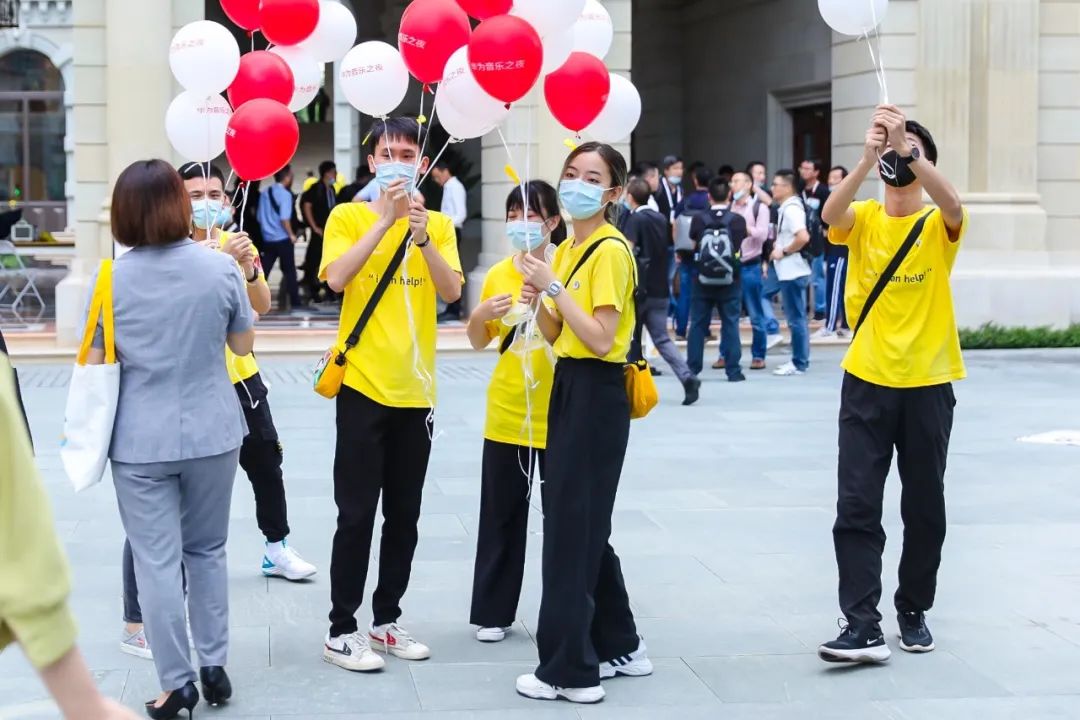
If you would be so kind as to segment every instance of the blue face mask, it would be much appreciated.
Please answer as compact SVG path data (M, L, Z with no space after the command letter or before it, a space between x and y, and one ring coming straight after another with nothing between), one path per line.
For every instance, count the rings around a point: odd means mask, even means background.
M410 196L415 192L415 185L416 166L411 163L403 162L384 162L376 165L375 179L381 190L385 191L393 181L400 179L406 180L405 192Z
M592 217L601 211L604 205L602 200L605 189L597 185L587 183L580 179L568 179L561 181L559 188L560 202L574 220L584 220Z
M542 245L546 238L544 225L542 223L525 221L509 221L506 225L506 234L514 249L519 252L529 252L536 249Z
M733 197L735 201L741 201L747 194L746 190L741 190L734 193Z
M222 202L218 200L198 200L192 202L193 223L197 228L206 230L210 228L212 222L215 227L226 227L232 223L232 208L224 207Z

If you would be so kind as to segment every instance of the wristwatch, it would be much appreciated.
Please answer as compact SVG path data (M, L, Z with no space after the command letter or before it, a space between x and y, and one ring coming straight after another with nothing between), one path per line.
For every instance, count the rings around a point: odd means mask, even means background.
M254 270L255 270L254 274L250 279L245 274L245 279L248 284L253 284L258 281L261 273L258 267L255 267Z
M559 280L555 280L549 284L546 293L549 297L553 298L558 296L562 292L564 288L563 284Z
M915 162L921 158L921 153L919 149L916 145L908 143L909 154L905 156L901 153L897 152L899 156L906 159L909 159L909 162Z

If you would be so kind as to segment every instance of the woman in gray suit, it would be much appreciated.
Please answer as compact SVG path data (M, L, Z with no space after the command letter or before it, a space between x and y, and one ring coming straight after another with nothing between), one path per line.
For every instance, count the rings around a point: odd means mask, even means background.
M251 353L254 337L252 313L239 270L231 258L198 245L189 238L191 204L178 173L161 159L133 163L118 177L112 197L111 224L117 242L132 249L113 263L113 300L116 350L121 369L120 392L110 453L120 514L133 554L145 626L163 693L145 706L150 718L174 718L183 710L192 711L198 700L185 623L185 601L180 565L186 567L191 627L205 700L213 705L228 700L232 689L224 669L228 645L228 612L226 550L231 493L246 426L237 396L229 380L222 348L226 343L237 356ZM90 363L104 363L102 334L99 328Z

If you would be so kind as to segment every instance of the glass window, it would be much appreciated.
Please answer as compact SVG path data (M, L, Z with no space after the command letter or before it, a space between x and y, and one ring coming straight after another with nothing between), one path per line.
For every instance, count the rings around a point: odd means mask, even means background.
M22 100L0 100L0 203L12 200L21 200L23 177L23 131Z
M64 91L63 82L60 72L44 54L31 50L19 49L0 56L0 92L35 91Z
M29 135L29 156L27 160L29 175L25 199L29 201L61 201L65 200L66 156L64 147L65 125L65 116L62 102L58 99L28 101L27 131Z

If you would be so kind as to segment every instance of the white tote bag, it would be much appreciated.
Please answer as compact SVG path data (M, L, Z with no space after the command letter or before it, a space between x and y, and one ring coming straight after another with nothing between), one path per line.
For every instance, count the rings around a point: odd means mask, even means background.
M64 430L60 453L64 468L77 493L101 481L108 459L119 393L120 367L115 354L112 294L112 261L103 259L94 290L83 338L72 374L65 411ZM88 366L87 359L100 316L104 330L105 364Z

